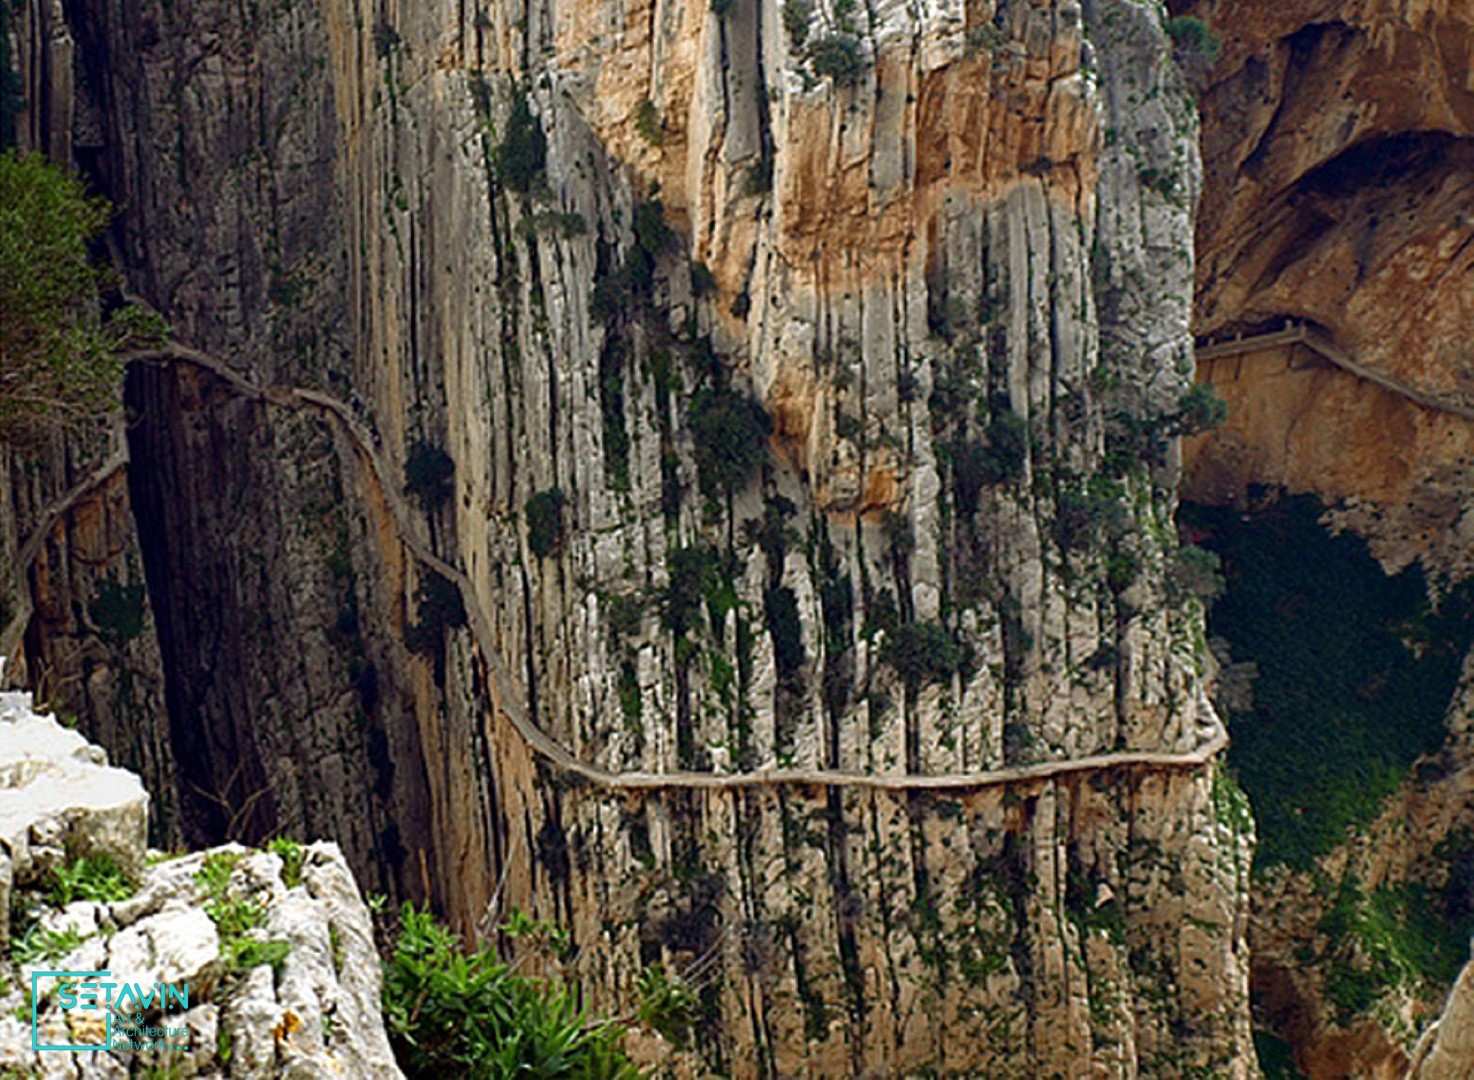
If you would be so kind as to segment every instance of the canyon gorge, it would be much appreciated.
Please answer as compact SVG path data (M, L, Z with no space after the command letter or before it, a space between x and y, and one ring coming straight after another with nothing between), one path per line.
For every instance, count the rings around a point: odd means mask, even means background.
M329 840L364 891L431 906L470 938L515 908L567 931L570 969L600 1012L628 1011L643 969L693 973L701 1007L690 1045L645 1048L671 1076L1457 1077L1474 1070L1474 991L1463 967L1474 922L1474 638L1462 585L1473 564L1474 10L1456 0L920 0L32 0L2 5L13 142L74 168L117 209L96 256L116 268L107 301L157 311L169 339L129 348L119 407L106 417L0 447L0 649L7 671L144 782L156 848ZM1313 667L1359 727L1340 744L1294 734L1344 720L1300 711L1285 691ZM1339 803L1304 801L1273 768L1326 759L1344 772L1301 780ZM1380 635L1380 653L1333 653L1329 642ZM1305 646L1304 670L1273 670L1283 642Z

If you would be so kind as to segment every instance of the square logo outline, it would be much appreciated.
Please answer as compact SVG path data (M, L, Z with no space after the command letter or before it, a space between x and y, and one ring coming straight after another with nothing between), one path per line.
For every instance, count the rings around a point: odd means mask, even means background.
M105 1042L100 1045L62 1046L43 1046L38 1043L38 1019L39 997L37 986L37 978L44 976L109 976L111 971L51 971L33 970L31 974L31 1011L32 1049L36 1051L108 1051L111 1046L111 1027L112 1013L111 1009L105 1009Z

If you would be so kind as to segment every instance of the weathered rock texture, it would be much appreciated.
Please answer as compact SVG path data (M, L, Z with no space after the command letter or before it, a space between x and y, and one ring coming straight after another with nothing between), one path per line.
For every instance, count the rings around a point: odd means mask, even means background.
M1468 404L1474 400L1474 363L1468 350L1469 313L1474 303L1474 83L1474 13L1463 3L1295 0L1284 4L1182 4L1211 21L1224 45L1203 101L1205 189L1198 227L1197 329L1200 334L1254 328L1289 316L1314 322L1364 365L1424 391ZM1187 497L1218 501L1240 498L1251 483L1279 484L1351 504L1344 519L1369 537L1380 557L1399 565L1419 556L1463 570L1469 566L1468 489L1474 422L1428 409L1332 368L1298 348L1215 360L1198 374L1213 381L1230 404L1229 424L1189 449Z
M92 1078L145 1074L147 1069L182 1077L346 1076L387 1079L399 1076L380 1015L380 971L370 918L341 851L334 844L310 844L296 853L290 873L280 855L233 846L145 864L148 799L135 775L106 765L104 751L31 709L27 694L0 694L0 899L8 916L0 926L0 945L9 945L0 962L0 1069L5 1075ZM60 1008L57 979L43 979L37 1000L30 999L33 971L106 971L115 985L188 984L189 1010L178 1011L153 998L142 1023L188 1033L167 1039L173 1048L75 1054L33 1051L32 1016L41 1045L101 1044L109 1037L100 1012ZM107 860L140 883L132 896L107 902L76 900L60 908L50 898L57 874L80 857ZM261 926L244 932L247 939L285 944L276 963L248 963L222 939L221 905L259 909ZM212 891L202 881L202 870L213 860L229 882ZM139 1018L127 1007L112 1031L117 1038ZM6 934L25 923L25 940L7 942Z
M101 121L95 175L124 210L117 231L130 286L171 319L177 336L259 387L312 387L347 404L391 464L387 485L345 423L282 392L254 393L198 364L139 361L129 374L128 484L162 670L183 832L200 840L281 831L334 835L366 880L401 895L427 891L470 925L507 875L501 898L567 925L597 1002L626 1001L642 962L711 966L697 1053L709 1065L743 1075L1251 1075L1243 934L1251 825L1210 764L1115 767L939 794L817 784L631 790L582 780L527 743L527 724L600 773L729 773L785 766L841 773L956 775L1106 752L1184 753L1201 744L1198 604L1166 599L1176 475L1171 417L1190 378L1191 210L1200 184L1194 113L1153 5L1121 0L846 5L571 3L237 5L93 0L69 6L84 90ZM467 576L458 606L416 553L431 549ZM447 498L434 495L429 446L455 462ZM558 490L551 543L528 500ZM713 472L750 446L764 461L747 475ZM771 438L739 421L751 396L771 418ZM407 538L399 476L419 495Z
M1474 310L1474 82L1474 9L1462 3L1320 2L1230 4L1208 1L1171 6L1209 20L1224 45L1202 96L1204 189L1197 227L1196 330L1215 339L1277 327L1287 318L1310 324L1365 369L1457 409L1436 408L1336 367L1303 345L1245 351L1201 363L1197 377L1212 381L1230 406L1227 424L1185 446L1185 498L1247 506L1256 484L1318 494L1332 508L1331 520L1360 532L1389 570L1420 558L1432 570L1466 576L1472 564L1469 474L1474 422L1456 410L1471 404L1470 310ZM1419 1030L1440 1007L1441 988L1402 986L1362 1015L1338 1017L1327 993L1328 955L1345 955L1346 943L1328 941L1320 927L1333 902L1334 884L1350 873L1366 892L1412 883L1438 889L1468 872L1448 855L1472 826L1467 686L1449 709L1451 739L1441 758L1420 764L1377 822L1323 862L1319 876L1274 874L1256 890L1252 938L1258 1018L1290 1038L1301 1070L1314 1077L1403 1076Z
M1431 1026L1420 1041L1407 1074L1410 1080L1454 1080L1474 1072L1474 963L1465 967L1450 996L1445 1010L1435 1025Z

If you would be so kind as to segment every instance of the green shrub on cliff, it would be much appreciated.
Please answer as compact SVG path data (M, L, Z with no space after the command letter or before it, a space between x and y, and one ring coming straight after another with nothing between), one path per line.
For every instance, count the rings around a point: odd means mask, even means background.
M1256 514L1185 506L1182 519L1196 530L1198 542L1219 554L1227 587L1209 613L1209 631L1229 641L1235 659L1258 665L1251 710L1228 717L1233 741L1228 757L1252 802L1259 832L1256 866L1284 863L1303 870L1344 841L1350 828L1373 819L1417 757L1437 751L1447 736L1444 717L1458 679L1461 660L1474 636L1474 597L1467 586L1446 593L1436 609L1429 604L1427 583L1416 566L1387 577L1362 541L1349 534L1333 536L1318 521L1323 508L1313 498L1284 498ZM1216 572L1195 579L1211 585Z
M863 53L859 38L851 33L840 31L825 35L810 42L807 49L809 62L815 76L832 78L836 85L845 86L855 83L864 69Z
M545 558L557 548L564 535L562 512L567 499L561 489L555 488L535 494L526 501L525 508L529 545L537 558Z
M36 155L11 151L0 154L0 337L0 438L16 442L48 429L98 416L115 406L122 367L118 350L162 337L162 322L137 307L127 306L105 318L100 296L103 274L90 260L89 246L110 220L111 210L105 201L87 195L80 180Z
M514 102L503 139L496 151L497 174L506 186L520 193L527 193L546 164L547 141L539 120L532 112L526 94L519 93Z
M926 682L946 680L960 669L962 657L956 640L947 628L937 623L925 622L913 622L901 625L889 632L880 654L881 660L895 668L913 691Z
M491 950L465 951L455 935L424 911L404 905L399 935L384 971L384 1016L398 1062L410 1080L462 1075L489 1078L534 1077L588 1080L632 1080L642 1075L620 1048L625 1027L617 1021L591 1019L580 1006L577 988L552 980L522 975L500 961Z
M427 510L432 510L445 503L452 493L455 468L454 460L443 450L421 439L409 448L406 459L404 493L418 498Z
M1213 34L1207 23L1202 19L1194 16L1178 16L1168 20L1165 25L1166 33L1173 43L1174 49L1193 55L1199 56L1210 62L1216 59L1221 47L1221 40Z

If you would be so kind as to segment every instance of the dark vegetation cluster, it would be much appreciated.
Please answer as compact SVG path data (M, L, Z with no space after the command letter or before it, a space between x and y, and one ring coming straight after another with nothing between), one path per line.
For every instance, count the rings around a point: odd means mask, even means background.
M799 51L807 61L813 76L832 79L839 86L853 85L865 70L864 52L856 20L859 9L858 0L836 0L832 8L832 19L825 19L818 33L814 33L814 6L811 0L785 0L782 10L783 25L795 50Z
M1359 539L1347 534L1333 536L1318 522L1323 507L1311 497L1284 497L1248 517L1232 510L1185 506L1181 518L1221 559L1227 590L1210 612L1209 630L1230 642L1234 659L1259 665L1251 712L1232 715L1230 760L1253 803L1259 829L1258 866L1285 863L1304 870L1346 838L1347 830L1370 821L1418 757L1437 752L1446 735L1444 719L1474 627L1474 600L1466 586L1445 593L1437 605L1429 602L1427 582L1416 566L1387 577ZM1218 569L1196 556L1177 570L1184 588L1216 588Z

